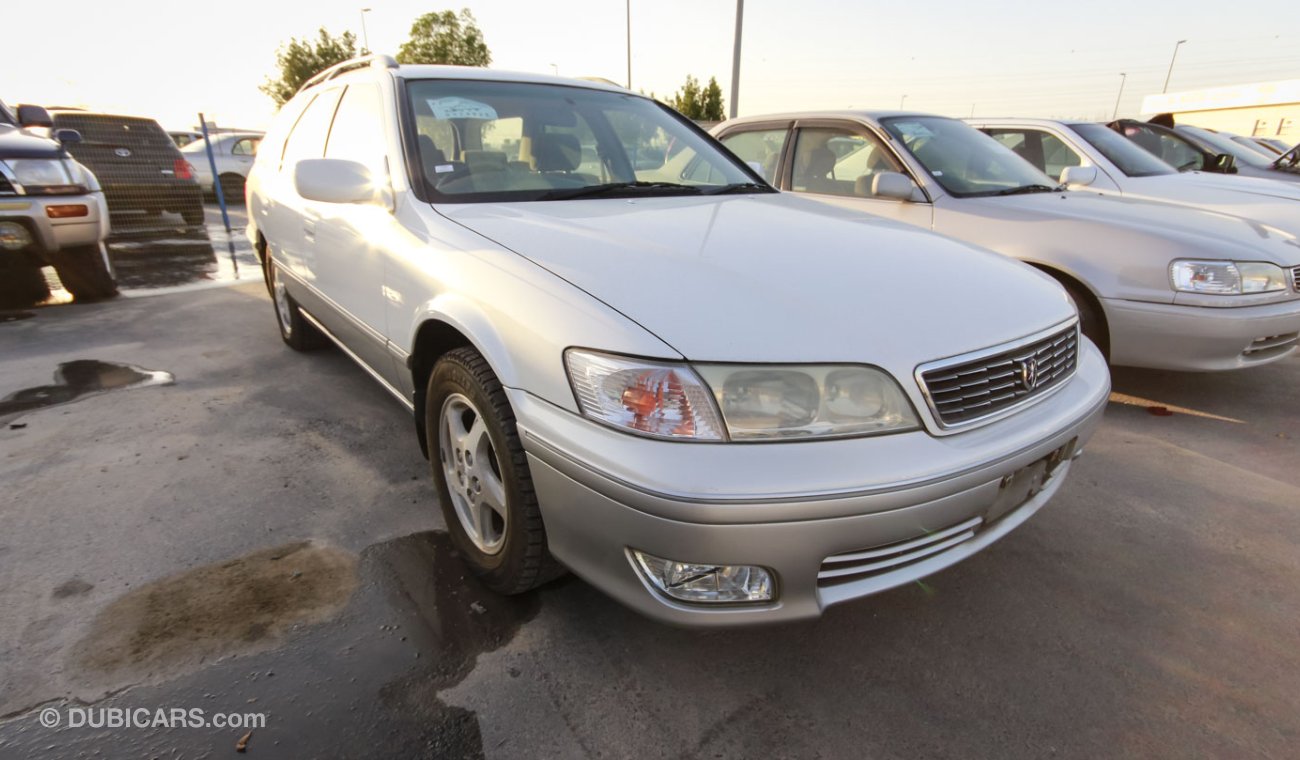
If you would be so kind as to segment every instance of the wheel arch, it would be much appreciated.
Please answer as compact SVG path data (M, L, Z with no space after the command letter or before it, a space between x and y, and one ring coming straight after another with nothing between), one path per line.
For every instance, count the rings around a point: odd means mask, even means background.
M438 360L447 353L458 348L471 347L482 356L502 384L508 387L514 383L515 371L504 343L483 314L463 301L450 301L432 305L420 315L413 328L407 365L411 375L415 424L421 449L427 459L429 454L425 433L425 399L428 381Z
M1024 262L1053 278L1074 296L1076 294L1087 301L1087 307L1091 309L1100 321L1100 326L1104 333L1104 345L1098 345L1104 356L1109 357L1110 333L1109 321L1104 307L1100 298L1089 285L1076 275L1053 265L1037 261Z

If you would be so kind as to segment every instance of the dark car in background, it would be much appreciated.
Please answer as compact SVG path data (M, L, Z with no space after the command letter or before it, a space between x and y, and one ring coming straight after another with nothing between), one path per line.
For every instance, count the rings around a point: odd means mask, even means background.
M203 198L192 167L181 154L172 138L156 121L147 118L59 109L51 112L54 130L73 129L81 134L81 141L69 146L69 150L77 160L91 169L100 181L111 213L114 217L139 212L153 216L164 212L179 213L187 225L200 225L204 219Z

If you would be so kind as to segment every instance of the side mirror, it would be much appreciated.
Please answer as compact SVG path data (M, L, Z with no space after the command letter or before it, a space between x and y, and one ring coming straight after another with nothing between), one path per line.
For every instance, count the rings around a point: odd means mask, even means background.
M328 203L349 204L367 204L388 205L387 193L376 181L370 169L361 163L342 159L305 159L298 162L294 170L294 184L298 195L308 200Z
M1073 186L1087 186L1095 182L1098 176L1098 171L1096 167L1090 166L1069 166L1062 171L1059 179L1060 183L1068 187Z
M32 105L19 105L17 109L17 115L20 126L25 127L43 127L47 128L52 127L52 119L46 109L40 106Z
M80 132L74 129L59 129L54 131L54 138L59 142L65 145L74 144L82 142L83 138Z
M872 179L871 192L872 196L906 201L911 200L915 186L912 180L904 174L890 171L883 171L876 174Z
M1219 154L1213 158L1212 164L1216 172L1228 174L1237 173L1235 165L1235 156L1228 154Z

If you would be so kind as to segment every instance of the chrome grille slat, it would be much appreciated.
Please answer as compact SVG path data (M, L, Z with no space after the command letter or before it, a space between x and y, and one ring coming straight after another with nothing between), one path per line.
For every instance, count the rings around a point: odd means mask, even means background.
M917 377L939 424L946 428L972 424L1027 402L1065 381L1077 367L1079 344L1078 324L1074 322L1056 330L1007 345L925 365L918 369ZM1028 373L1036 376L1036 382L1031 386L1025 384ZM1032 365L1035 372L1027 373L1027 365Z
M1300 292L1300 265L1291 269L1293 288L1298 292Z

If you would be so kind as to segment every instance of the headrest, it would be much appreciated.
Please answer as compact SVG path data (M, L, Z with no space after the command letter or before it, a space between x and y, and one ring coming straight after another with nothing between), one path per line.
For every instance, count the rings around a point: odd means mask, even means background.
M439 165L446 163L446 158L444 153L438 149L433 141L429 136L421 134L418 138L419 151L422 162L427 169Z
M538 171L573 171L581 164L582 152L580 142L574 134L544 134L535 137L532 149Z

